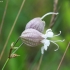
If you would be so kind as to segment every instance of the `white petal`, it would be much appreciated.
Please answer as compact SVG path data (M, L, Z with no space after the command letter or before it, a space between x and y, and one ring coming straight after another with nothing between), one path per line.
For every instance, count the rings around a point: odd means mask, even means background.
M49 29L47 30L45 36L46 34L46 38L49 37L53 37L54 34L51 29Z
M44 49L47 50L47 49L50 44L50 40L45 40L44 45Z
M44 40L44 45L45 45L49 46L50 44L50 40Z
M48 48L48 46L46 45L44 45L44 49L47 50Z
M44 47L41 47L41 53L44 54Z
M44 44L44 49L47 50L47 49L50 44L50 40L45 39L40 42Z
M54 35L54 34L51 29L47 29L49 30L46 30L46 34L42 34L41 36L46 39L48 37L53 37Z
M50 41L51 40L43 39L41 42L41 43L45 44L49 45L48 44Z
M47 37L53 37L54 33L52 32L48 32L47 35Z

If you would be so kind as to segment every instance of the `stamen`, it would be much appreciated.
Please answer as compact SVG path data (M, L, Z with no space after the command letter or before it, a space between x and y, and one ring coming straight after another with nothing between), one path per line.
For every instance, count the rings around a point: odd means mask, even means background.
M44 47L44 51L45 49L47 52L48 47L45 43Z
M52 41L55 42L62 42L66 40L64 39L62 40Z
M58 44L55 43L56 42L50 41L53 43L57 46L57 47L58 48L53 51L57 51L59 48Z
M40 18L42 19L51 14L53 14L57 15L59 13L50 12L48 13L47 13L43 16Z
M58 36L61 34L61 30L60 33L56 35L53 35L55 36L53 37Z

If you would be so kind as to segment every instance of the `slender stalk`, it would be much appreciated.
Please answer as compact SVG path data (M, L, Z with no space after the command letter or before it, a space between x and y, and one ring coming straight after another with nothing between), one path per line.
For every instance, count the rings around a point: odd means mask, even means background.
M6 0L6 4L4 12L1 23L0 28L0 36L1 34L1 33L4 21L7 9L8 5L8 1L10 0Z
M8 57L3 67L2 70L4 70L4 69L7 64L10 58L10 56L9 56L9 58ZM23 43L12 54L14 54L23 45ZM10 54L10 55L12 55Z
M56 15L54 13L51 18L51 19L50 23L49 28L52 28L55 23L56 19ZM54 0L53 11L54 12L56 13L58 8L57 9L58 1L59 0Z
M57 70L59 70L60 67L63 60L68 49L70 45L70 42L69 42L67 47L63 55L59 64L57 68Z
M12 53L13 55L23 44L23 43Z
M4 70L5 67L9 60L9 59L8 57L2 69L3 70Z
M20 38L19 36L18 38L14 44L12 45L11 46L9 53L9 59L10 57L10 56L14 47L19 40Z
M41 62L42 62L43 54L42 54L38 65L37 70L41 69L40 68Z
M19 41L20 37L18 37L18 38L14 44L13 46L15 46L18 41Z
M8 43L10 37L14 28L18 18L22 9L25 2L25 0L23 0L23 1L20 8L15 20L11 29L7 39L5 43L4 47L0 55L0 61L4 53L6 47Z

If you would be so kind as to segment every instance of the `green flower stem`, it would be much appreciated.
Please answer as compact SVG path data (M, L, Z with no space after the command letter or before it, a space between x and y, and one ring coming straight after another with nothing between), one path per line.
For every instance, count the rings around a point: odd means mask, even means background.
M40 66L43 58L43 54L42 54L40 59L39 62L37 69L38 70L40 70Z
M23 43L12 53L13 55L23 44Z
M14 44L14 47L18 41L19 41L20 37L18 37L18 38Z
M3 70L4 70L4 69L10 58L7 58L7 59L2 69ZM23 43L12 53L13 55L23 44Z
M8 57L2 69L3 70L4 70L5 67L9 60L9 59Z

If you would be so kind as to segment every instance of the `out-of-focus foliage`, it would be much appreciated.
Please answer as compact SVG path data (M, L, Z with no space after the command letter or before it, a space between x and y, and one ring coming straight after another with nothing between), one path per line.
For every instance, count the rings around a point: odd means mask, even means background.
M51 42L51 44L48 49L45 53L43 57L42 62L40 68L40 70L56 70L63 54L70 40L70 0L59 0L58 5L59 10L59 14L55 23L55 24L52 29L55 34L58 34L60 30L61 31L62 31L61 35L60 36L55 38L56 40L59 39L65 39L65 41L63 42L59 42L58 45L60 46L59 50L55 52L54 49L58 48L53 44ZM14 29L8 43L3 56L0 62L0 69L1 69L5 62L8 56L9 51L10 47L10 44L13 42L15 42L25 28L25 27L27 23L27 22L36 17L40 17L46 13L53 11L53 0L26 0L23 8L17 21ZM23 45L16 53L20 55L19 57L11 59L10 60L5 69L6 70L36 70L36 68L37 68L40 57L41 57L40 48L43 45L36 47L29 47L25 45ZM0 38L0 54L2 50L7 38L12 26L14 21L16 17L20 7L23 0L9 0L9 2L5 18L4 23L2 30L2 32ZM70 50L69 48L64 59L60 68L60 70L70 70ZM6 0L3 0L2 4L0 1L0 22L1 24L3 13L4 15L5 4L6 6ZM47 17L43 19L46 23L45 30L49 27L49 24L51 19L51 15L47 16ZM18 46L22 43L21 39L16 46Z

